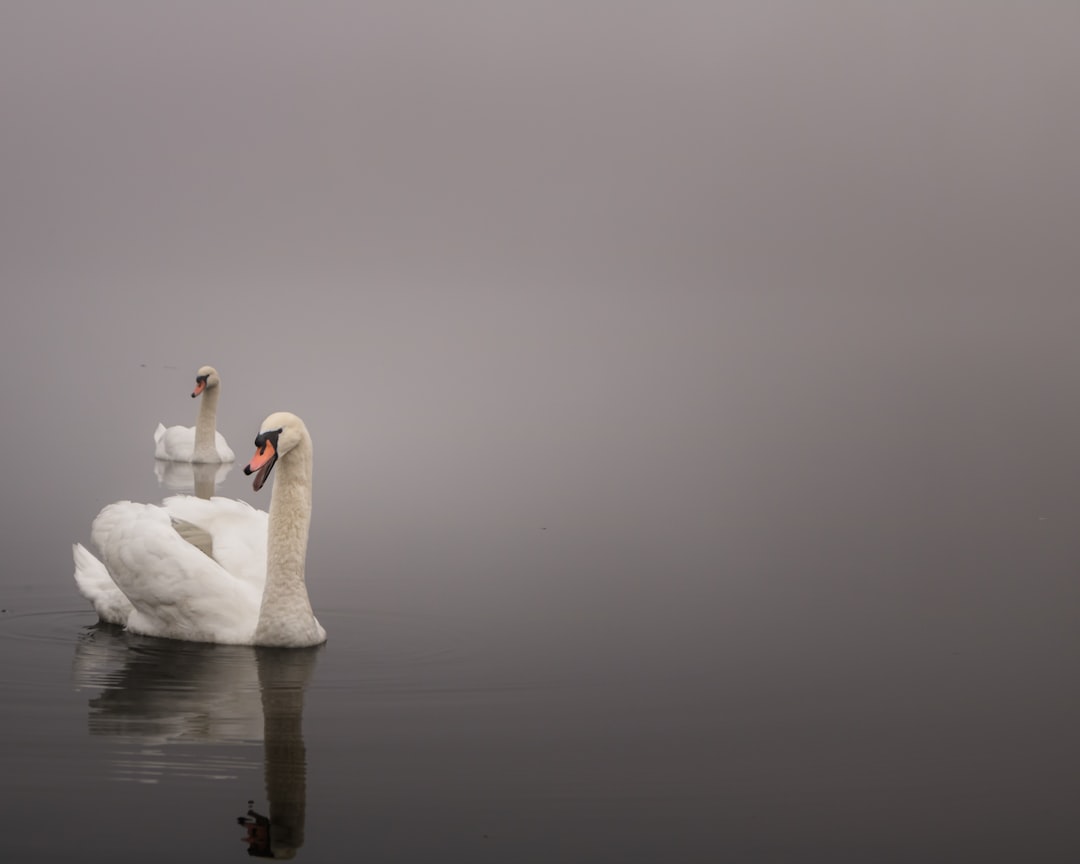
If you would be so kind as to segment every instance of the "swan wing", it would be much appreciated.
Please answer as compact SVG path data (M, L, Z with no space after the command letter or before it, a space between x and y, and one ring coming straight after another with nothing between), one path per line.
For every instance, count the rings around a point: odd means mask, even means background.
M229 446L225 438L219 431L215 431L215 444L218 455L222 462L231 462L235 460L235 455L233 451Z
M190 462L194 453L195 427L172 426L166 427L159 423L154 435L155 443L155 458L176 461L183 461Z
M159 423L154 435L155 445L155 458L173 461L191 462L194 456L195 438L195 427L172 426L168 428ZM235 455L222 434L215 430L215 448L221 462L235 462Z
M171 518L197 527L209 537L212 548L212 557L230 574L261 592L265 583L268 527L268 514L243 501L220 497L205 499L194 496L179 495L166 498L163 503Z
M125 501L106 506L93 522L92 537L102 556L105 568L133 607L126 623L129 630L145 635L188 640L227 643L250 643L257 622L262 593L254 586L232 575L216 561L182 538L173 526L169 512L162 507Z

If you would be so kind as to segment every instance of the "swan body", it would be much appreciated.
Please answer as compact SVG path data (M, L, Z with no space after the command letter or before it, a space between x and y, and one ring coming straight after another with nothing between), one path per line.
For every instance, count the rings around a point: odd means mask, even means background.
M207 500L191 496L171 496L161 506L123 501L106 506L95 519L90 536L101 556L100 560L80 544L73 545L76 584L103 621L120 625L137 634L199 642L290 647L305 647L324 643L327 634L312 612L306 588L304 566L310 521L312 461L311 441L303 422L297 416L283 412L269 415L256 441L258 450L244 472L258 471L254 489L260 489L274 466L278 466L268 514L242 502L218 497Z
M220 432L216 432L216 417L217 405L220 394L220 376L213 367L203 366L197 372L196 385L191 397L202 396L196 426L192 427L175 426L167 427L159 423L154 434L156 459L180 462L211 463L233 462L236 456Z

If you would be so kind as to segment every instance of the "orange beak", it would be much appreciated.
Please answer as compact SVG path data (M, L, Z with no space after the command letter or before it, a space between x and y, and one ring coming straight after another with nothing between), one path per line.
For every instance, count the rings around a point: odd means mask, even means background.
M273 443L268 440L257 451L244 469L244 474L249 475L257 471L253 486L254 491L260 490L268 477L277 457L276 451Z
M206 380L198 380L195 388L191 395L193 398L201 394L205 390L206 386Z

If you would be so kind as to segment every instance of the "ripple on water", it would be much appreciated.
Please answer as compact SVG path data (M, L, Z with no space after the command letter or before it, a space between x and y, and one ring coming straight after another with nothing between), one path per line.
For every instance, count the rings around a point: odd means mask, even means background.
M59 643L70 643L74 641L81 627L94 620L94 613L84 609L53 609L16 613L6 612L0 615L0 638L17 640Z
M254 660L256 649L246 646L224 646L136 636L114 626L97 623L91 610L67 608L0 614L0 639L10 640L20 663L9 663L0 673L0 682L7 687L56 686L59 656L67 655L74 686L164 695L227 689L234 693L258 696L259 681ZM471 693L542 688L548 685L524 677L483 647L482 641L469 627L443 617L376 610L331 610L317 613L330 634L309 687L319 690L359 689L372 695Z
M67 683L66 671L72 650L79 637L80 630L95 616L86 610L53 609L0 614L0 639L4 642L3 651L6 661L0 668L0 685L8 692L15 690L46 690Z

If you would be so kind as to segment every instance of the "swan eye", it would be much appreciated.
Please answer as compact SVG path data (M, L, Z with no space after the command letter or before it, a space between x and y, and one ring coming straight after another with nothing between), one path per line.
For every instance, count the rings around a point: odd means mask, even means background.
M282 429L278 429L272 431L262 432L256 438L254 443L257 448L260 455L264 452L267 443L271 443L276 451L278 449L277 440Z

